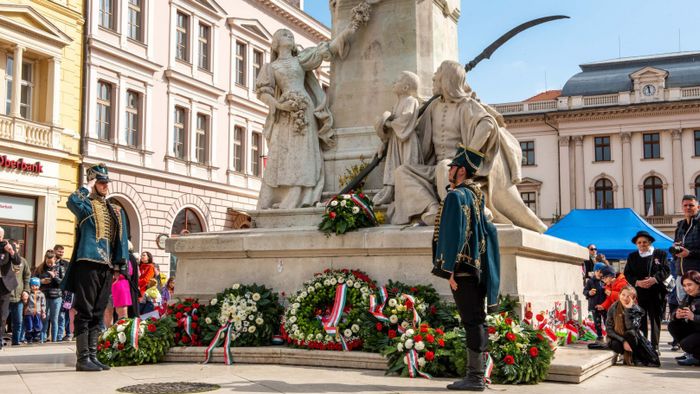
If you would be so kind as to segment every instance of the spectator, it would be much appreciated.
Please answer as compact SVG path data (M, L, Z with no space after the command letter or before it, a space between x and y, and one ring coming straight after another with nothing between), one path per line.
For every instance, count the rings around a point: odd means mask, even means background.
M624 275L628 282L635 287L639 306L646 312L641 321L641 331L648 339L648 321L651 326L651 336L650 340L653 347L658 352L662 316L665 310L665 302L666 290L663 283L670 273L670 269L667 259L667 254L665 250L655 249L652 244L656 240L646 231L639 231L631 240L639 250L628 255L624 271Z
M69 308L65 308L67 304L69 307L72 303L72 295L71 293L63 290L63 300L59 315L59 322L58 324L59 328L58 337L65 341L70 341L72 335L70 331L69 316ZM53 249L56 256L56 264L62 268L64 273L67 272L70 261L63 258L65 252L64 245L56 244Z
M595 343L589 344L589 349L603 349L608 347L604 340L602 326L604 323L606 314L604 310L600 310L596 309L596 306L601 305L605 300L606 296L604 286L601 280L602 274L601 270L606 266L603 262L599 262L594 265L594 273L593 277L587 279L584 289L584 294L588 301L588 309L592 316L597 336L597 339Z
M130 279L138 269L133 263L131 254L133 251L133 246L130 240L128 244L130 256L125 275L119 272L114 272L115 279L112 285L112 296L114 309L119 319L128 317L128 309L133 303L137 303L139 299L132 299L131 288L131 283Z
M47 310L47 316L43 323L42 342L47 341L50 327L51 340L55 342L59 341L58 335L59 329L59 315L63 304L62 291L60 286L65 274L63 268L56 263L56 256L53 250L48 250L45 254L43 261L36 269L35 275L40 279L41 286L40 289L46 298Z
M24 306L23 310L24 316L24 326L25 338L29 344L30 343L40 341L43 330L43 326L42 322L46 317L46 300L44 294L40 290L40 280L36 277L32 277L30 280L30 288L31 294L26 293L26 302L23 294L23 300Z
M589 244L588 247L589 255L588 259L583 261L582 271L583 275L584 284L585 286L586 279L593 277L594 267L595 263L595 259L597 255L597 247L593 244Z
M140 295L142 298L144 294L149 285L150 280L154 278L155 274L155 265L153 261L152 253L146 251L141 254L141 257L139 269L139 285Z
M681 282L687 295L681 302L672 319L669 324L668 329L675 341L679 343L681 347L686 353L685 355L677 358L679 365L694 366L700 365L700 271L689 270L683 276Z
M24 291L28 292L30 288L29 285L31 274L29 265L25 258L20 255L19 243L15 240L9 240L20 259L20 266L11 266L17 278L18 285L13 291L10 297L10 309L12 333L12 345L19 345L22 340L23 334L22 328L23 324L23 304L21 298Z
M629 285L623 273L616 273L612 267L606 266L601 269L601 276L602 280L605 285L605 290L606 298L604 302L596 307L597 310L603 310L608 311L612 304L618 301L621 289Z
M667 301L669 308L669 322L673 317L678 307L679 301L677 295L677 291L672 291L667 294ZM677 260L674 259L670 265L671 270L671 274L674 278L678 278L677 271ZM671 346L671 351L675 352L679 350L680 346L678 342L674 339L667 344ZM681 279L676 279L679 281Z
M19 254L15 250L12 244L4 240L4 229L0 226L0 349L2 351L5 332L6 323L9 313L10 300L12 291L18 286L17 278L11 268L20 264Z
M162 298L157 288L157 283L156 279L152 278L149 282L147 290L144 293L140 313L144 314L152 312L156 307L160 306L162 302Z
M133 245L129 242L129 267L131 270L131 274L129 278L129 286L132 303L128 311L128 317L139 317L139 300L141 296L139 285L139 261L138 255L133 252Z
M700 209L696 196L692 195L685 195L682 200L682 206L684 218L677 223L674 239L674 246L678 246L679 253L673 253L674 261L676 265L676 288L678 301L685 298L685 293L680 278L687 272L691 270L700 271L700 220L697 215Z
M175 277L171 276L167 281L165 285L161 290L161 294L162 298L164 304L167 304L174 296Z
M645 313L636 303L637 294L633 286L624 286L619 293L619 300L612 304L608 312L606 322L606 326L610 349L619 354L623 354L623 361L625 365L639 365L660 367L660 364L658 356L647 340L639 332L642 317Z

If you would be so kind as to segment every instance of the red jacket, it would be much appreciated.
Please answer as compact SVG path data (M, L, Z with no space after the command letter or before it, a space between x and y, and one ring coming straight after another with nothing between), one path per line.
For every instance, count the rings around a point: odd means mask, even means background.
M607 311L619 298L620 291L626 286L628 286L628 283L623 273L618 273L616 278L610 285L606 285L605 289L611 291L610 295L608 295L604 302L600 305Z
M155 275L155 268L154 264L141 264L139 267L139 290L142 297L148 286L149 282Z

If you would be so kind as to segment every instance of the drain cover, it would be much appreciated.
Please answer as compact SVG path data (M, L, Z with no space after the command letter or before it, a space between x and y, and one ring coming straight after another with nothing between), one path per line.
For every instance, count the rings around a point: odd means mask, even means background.
M212 391L219 389L220 385L202 383L182 382L165 382L161 383L153 383L128 386L117 389L118 392L126 393L149 394L174 394L197 393Z

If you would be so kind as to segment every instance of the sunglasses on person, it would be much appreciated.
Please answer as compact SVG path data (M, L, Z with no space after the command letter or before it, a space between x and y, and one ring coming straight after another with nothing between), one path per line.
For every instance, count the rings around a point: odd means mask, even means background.
M596 248L589 248L590 251L595 251L598 249Z

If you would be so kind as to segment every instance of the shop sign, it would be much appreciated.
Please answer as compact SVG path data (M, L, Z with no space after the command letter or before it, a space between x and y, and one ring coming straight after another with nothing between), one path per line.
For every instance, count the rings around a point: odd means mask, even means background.
M33 222L35 218L35 213L36 199L32 198L26 198L4 195L0 195L0 219L24 221Z
M28 172L40 174L43 173L43 167L41 162L37 161L34 163L26 163L22 157L17 160L13 160L4 155L0 156L0 167L4 167L10 169L17 169L23 172Z

